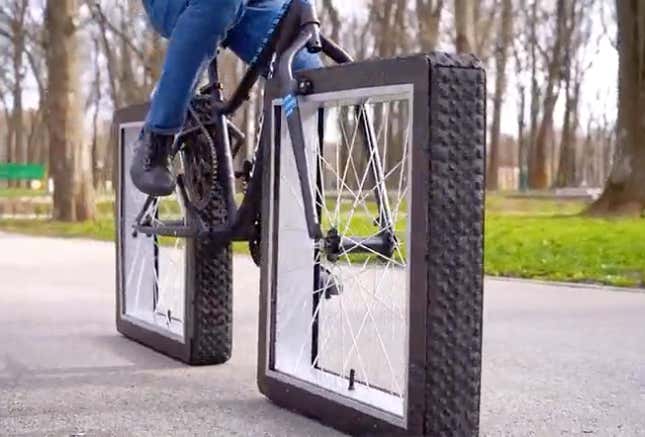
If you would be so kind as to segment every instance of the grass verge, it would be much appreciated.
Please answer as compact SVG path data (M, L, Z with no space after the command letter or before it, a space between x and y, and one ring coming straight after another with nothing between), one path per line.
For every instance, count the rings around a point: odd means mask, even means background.
M48 195L46 190L34 190L23 188L0 188L0 200L4 198L7 199L23 198L34 197L40 197Z
M505 199L500 196L489 196L487 209L485 270L488 275L600 284L630 287L645 287L645 219L606 219L590 218L577 215L585 206L580 202L543 200ZM89 238L113 242L114 226L111 216L111 204L98 207L103 218L92 222L72 224L48 221L28 220L0 220L0 230L34 235L76 238ZM239 243L233 246L236 253L248 253L247 244ZM352 224L361 235L360 228L370 224L364 220L359 220Z
M594 283L630 287L645 287L645 219L623 219L611 220L572 216L517 216L489 214L486 223L486 245L485 268L488 275L571 282Z

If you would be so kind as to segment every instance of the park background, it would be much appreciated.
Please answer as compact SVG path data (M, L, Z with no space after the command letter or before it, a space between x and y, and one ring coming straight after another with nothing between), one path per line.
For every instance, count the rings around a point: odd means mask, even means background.
M488 152L486 244L486 271L488 275L645 287L645 83L645 5L638 1L586 0L353 0L349 2L318 0L324 31L360 60L439 50L476 53L488 71ZM115 147L110 134L112 112L117 108L147 101L163 65L165 42L150 29L139 0L0 0L0 230L42 235L110 240L114 239L112 178ZM248 136L248 157L254 144L261 99L257 90L236 120ZM221 67L228 91L245 70L243 64L227 53ZM44 170L36 184L26 172Z

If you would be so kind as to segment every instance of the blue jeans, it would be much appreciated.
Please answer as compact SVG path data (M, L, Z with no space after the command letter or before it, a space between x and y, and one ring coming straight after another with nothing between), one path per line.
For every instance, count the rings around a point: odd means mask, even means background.
M212 59L218 46L223 42L244 61L249 63L261 48L266 37L272 32L275 20L290 0L143 0L144 6L151 22L156 31L170 40L163 69L154 95L146 122L146 128L156 133L171 134L178 132L183 124L191 97L202 68ZM303 50L294 60L294 70L322 67L319 57Z

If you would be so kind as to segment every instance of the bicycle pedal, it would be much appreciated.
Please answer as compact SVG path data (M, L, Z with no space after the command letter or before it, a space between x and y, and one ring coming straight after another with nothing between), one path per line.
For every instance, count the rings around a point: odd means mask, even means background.
M334 296L340 296L343 292L343 285L331 271L325 267L321 267L318 278L318 286L316 292L320 293L324 293L325 299L330 299Z
M251 161L245 160L242 166L242 169L234 173L236 179L240 179L244 181L245 182L249 182L251 178L251 173L253 168L253 164Z

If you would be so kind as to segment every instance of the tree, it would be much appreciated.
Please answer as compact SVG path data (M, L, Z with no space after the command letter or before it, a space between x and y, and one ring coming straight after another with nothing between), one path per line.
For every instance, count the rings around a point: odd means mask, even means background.
M375 44L375 55L379 57L392 57L401 49L407 45L406 27L405 22L407 2L404 0L371 0L370 13L370 20L372 27Z
M10 94L8 84L6 67L0 66L0 105L2 108L2 112L4 116L4 124L3 122L4 131L0 137L0 162L10 162L10 146L13 136L11 126L11 108L8 101L8 97ZM6 181L0 181L0 187L6 187ZM4 55L3 50L6 47L0 47L0 56Z
M564 0L557 0L556 28L554 41L547 59L546 84L544 93L542 109L542 118L537 130L534 146L531 151L531 164L529 170L529 185L535 189L546 189L549 185L547 170L547 156L548 136L553 132L553 116L559 93L559 88L562 72L564 39L566 32L566 9Z
M11 82L10 86L12 102L11 118L8 126L9 130L7 149L9 162L26 162L25 137L23 103L23 88L25 76L24 63L24 58L26 38L25 25L27 14L28 0L11 0L0 8L0 19L7 29L0 29L0 36L5 37L10 44L10 52L7 57L11 64Z
M593 214L642 214L645 204L645 130L645 4L638 0L617 0L618 47L619 63L617 147L613 168L601 197L590 208L589 212Z
M442 13L444 4L443 0L416 0L416 10L418 18L419 34L419 42L422 51L427 52L434 50L437 44Z
M48 76L47 117L50 145L50 159L55 188L53 199L53 219L65 221L76 221L93 219L95 215L94 193L92 184L91 151L83 136L83 105L77 61L78 57L78 33L77 24L79 9L78 0L47 0L45 15L45 25L47 33L46 53Z
M532 0L530 11L526 18L528 22L530 30L529 36L530 58L531 83L530 92L530 112L529 116L530 120L528 141L523 150L524 154L522 162L526 161L526 174L520 174L521 183L527 185L520 188L524 189L529 187L529 177L535 165L534 151L536 147L536 136L538 128L538 121L540 114L540 106L541 92L538 81L538 58L537 54L538 48L537 25L538 23L537 0ZM526 175L526 181L523 180Z
M133 104L141 103L147 100L160 74L164 56L165 44L161 37L151 30L146 30L146 19L138 10L138 2L105 2L109 7L104 9L102 0L83 0L89 10L92 20L96 24L96 29L105 61L107 71L106 78L109 85L109 94L113 108L119 108Z
M26 29L27 41L25 52L31 70L32 76L37 86L38 94L38 105L36 109L29 112L29 131L27 141L27 158L28 162L39 163L46 165L48 164L48 142L44 117L46 90L46 79L45 56L44 52L42 23L31 19Z
M555 183L556 187L574 186L578 181L576 152L577 144L577 132L579 125L579 105L581 94L581 87L585 72L592 65L582 66L585 61L581 53L582 49L591 36L591 20L586 12L592 8L593 1L575 0L568 7L566 23L567 30L565 40L563 77L565 92L565 106L562 130L562 135L558 168ZM589 149L590 141L585 141L585 148ZM591 149L587 153L593 153Z
M456 39L456 48L459 53L474 53L476 49L475 28L475 0L455 0L455 17Z
M513 9L511 0L503 0L499 35L495 57L495 70L496 74L495 81L495 92L493 102L493 118L491 130L491 139L489 153L487 181L487 188L495 191L498 187L499 157L499 147L501 123L501 113L506 86L506 70L509 48L512 43L512 23Z
M330 36L332 40L338 43L340 42L341 20L340 15L332 0L322 0L322 8L323 16L322 22L325 27L330 29Z

